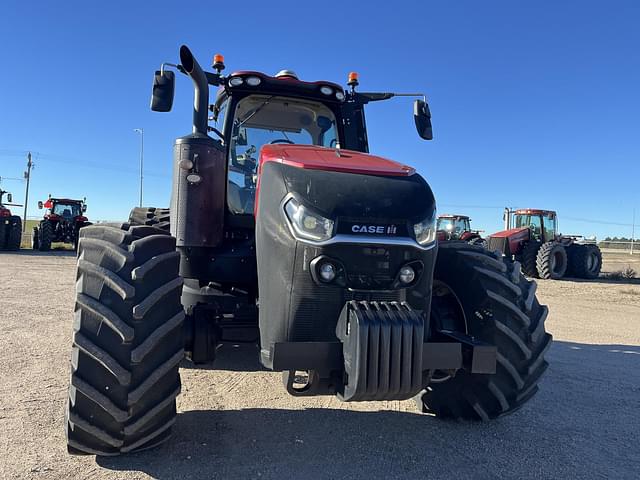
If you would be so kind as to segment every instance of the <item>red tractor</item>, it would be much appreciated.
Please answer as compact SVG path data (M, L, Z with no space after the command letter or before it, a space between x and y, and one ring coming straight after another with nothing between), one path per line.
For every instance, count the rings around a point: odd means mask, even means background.
M12 194L6 191L0 189L0 250L19 250L20 248L22 232L22 222L20 217L16 215L12 215L11 211L3 203L3 198L6 193L8 203L12 203ZM15 207L20 205L11 205Z
M293 396L335 395L345 402L417 399L420 410L443 418L490 420L517 410L537 392L539 379L547 367L544 355L552 340L543 325L548 311L535 298L535 284L522 276L518 265L496 253L459 241L437 243L435 199L427 181L411 167L368 153L364 108L368 103L389 99L400 94L357 92L358 76L349 74L349 90L328 81L304 82L288 69L274 76L249 70L223 75L223 58L215 55L212 72L204 72L186 45L180 48L180 65L164 64L154 77L152 111L170 111L174 98L175 68L194 82L193 132L175 140L171 209L134 209L127 224L90 226L80 230L69 399L66 412L67 448L73 454L115 455L150 448L168 439L176 418L176 399L181 390L179 366L185 356L196 365L214 362L220 344L255 343L257 357L266 369L282 372L285 390ZM423 96L413 104L417 133L424 139L432 139L430 112ZM210 86L218 87L215 99L209 103Z
M590 279L597 278L600 272L602 264L602 253L596 244L576 241L579 237L562 235L557 233L557 215L555 211L534 209L525 209L513 210L505 208L504 216L505 230L492 234L488 240L488 248L492 251L499 251L505 256L514 258L520 262L523 273L531 278L558 279L566 276Z
M86 199L80 200L76 200L64 198L53 198L50 196L45 202L39 201L38 208L43 208L47 209L43 220L39 222L39 226L33 228L32 245L33 250L50 251L52 243L57 242L71 244L75 250L77 250L79 234L81 228L91 225L87 218L84 214L87 210Z
M455 214L444 214L438 216L437 223L437 236L439 241L444 241L457 240L464 241L476 246L486 247L486 242L481 236L482 231L478 230L472 230L470 224L471 219L468 216Z

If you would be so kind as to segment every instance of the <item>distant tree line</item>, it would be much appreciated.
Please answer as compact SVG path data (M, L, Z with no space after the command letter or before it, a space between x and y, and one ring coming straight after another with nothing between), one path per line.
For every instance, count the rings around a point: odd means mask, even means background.
M615 243L618 242L625 242L629 243L633 240L631 238L623 237L607 237L598 243L599 247L602 248L615 248L626 249L630 246L623 243ZM633 243L638 243L640 248L640 239L635 239Z

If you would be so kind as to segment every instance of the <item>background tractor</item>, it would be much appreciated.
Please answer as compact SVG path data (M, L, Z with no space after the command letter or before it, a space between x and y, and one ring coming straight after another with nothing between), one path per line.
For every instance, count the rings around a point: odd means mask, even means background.
M0 250L19 250L20 248L22 232L22 222L20 217L16 215L12 215L11 211L6 207L10 206L3 204L3 199L6 193L8 205L12 203L12 194L4 190L0 189ZM10 205L13 206L20 206L18 205Z
M46 202L38 201L38 209L46 209L44 219L40 221L38 226L33 228L32 243L33 250L50 251L52 243L57 242L71 244L76 251L78 244L79 232L81 228L91 225L87 218L84 214L87 210L86 199L80 200L76 200L64 198L52 198L50 195Z
M437 224L437 236L439 241L461 240L477 246L486 247L486 242L481 236L482 231L478 230L472 230L470 224L471 219L467 215L449 214L438 215Z
M215 55L212 72L204 72L187 47L182 46L179 65L164 64L154 77L151 110L170 111L174 97L175 69L189 77L194 84L193 132L176 140L173 152L173 186L168 233L164 209L133 209L129 222L120 226L95 225L80 230L71 375L66 423L68 451L79 454L115 455L149 448L166 440L176 419L176 400L181 388L178 366L185 355L196 365L215 361L217 348L224 343L251 342L264 368L283 372L285 390L294 396L333 395L344 401L416 399L421 410L445 418L489 420L516 410L536 394L538 381L548 365L543 357L552 339L543 326L548 310L535 299L535 285L520 274L520 265L484 249L455 240L437 245L435 199L428 183L412 168L368 153L364 105L402 95L357 92L358 76L350 73L347 91L335 83L302 81L290 69L273 76L249 70L222 76L223 58ZM423 139L432 139L430 113L422 93L413 105L417 132ZM209 86L219 87L214 102L209 104Z
M602 264L602 253L596 244L576 241L580 237L557 234L557 215L555 211L534 209L526 209L512 210L506 207L504 212L505 230L492 234L488 240L488 248L492 251L498 251L508 257L513 257L521 263L523 273L530 277L548 279L559 279L566 276L591 279L598 277Z

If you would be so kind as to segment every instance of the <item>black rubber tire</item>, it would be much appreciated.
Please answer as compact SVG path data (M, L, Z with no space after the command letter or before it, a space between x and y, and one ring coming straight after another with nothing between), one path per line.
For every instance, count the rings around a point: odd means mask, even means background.
M482 239L484 238L478 236L473 238L468 241L469 244L472 245L484 248L486 249L488 245L486 239Z
M9 219L8 232L6 245L6 249L15 251L20 249L22 237L22 221L20 217L16 216L10 216Z
M492 252L460 242L440 243L435 269L434 280L448 286L455 295L456 310L464 312L467 333L477 339L496 346L498 355L495 375L472 374L462 369L452 378L441 383L432 383L418 398L418 403L424 412L447 418L487 421L513 412L530 400L538 390L538 383L548 365L544 357L553 337L545 331L544 323L548 313L547 307L539 304L535 295L536 284L522 276L519 263L502 258L499 252ZM441 324L444 313L439 310L442 304L439 298L434 295L432 309L432 321L434 325Z
M5 250L7 242L8 232L9 225L7 224L5 219L3 218L4 219L0 219L0 250Z
M32 233L32 249L34 250L38 250L39 248L39 232L38 227L34 227Z
M88 222L77 222L75 226L74 235L73 239L72 240L72 244L74 251L78 252L78 247L80 235L80 229L92 225L92 223Z
M169 438L176 415L175 400L180 391L179 363L183 358L183 331L184 313L180 300L182 280L178 273L179 255L175 250L175 239L161 230L145 226L130 227L127 223L121 227L99 225L82 228L80 235L77 274L72 369L66 418L66 428L68 451L75 454L115 455L150 448Z
M539 278L546 279L559 279L565 276L568 264L568 260L566 248L562 244L552 241L541 245L536 258L536 264Z
M129 221L129 225L147 225L156 227L168 232L170 231L170 209L166 208L144 207L136 207L130 212Z
M39 234L39 251L48 251L51 249L51 245L53 236L53 229L52 224L47 220L43 220L45 221L40 222Z
M598 277L601 271L602 263L602 254L598 246L593 244L586 244L582 245L574 244L568 247L569 270L571 275L577 278L593 279Z
M539 278L536 261L537 259L537 255L541 245L538 241L533 240L524 244L520 253L521 254L516 255L516 259L521 265L522 273L529 278Z

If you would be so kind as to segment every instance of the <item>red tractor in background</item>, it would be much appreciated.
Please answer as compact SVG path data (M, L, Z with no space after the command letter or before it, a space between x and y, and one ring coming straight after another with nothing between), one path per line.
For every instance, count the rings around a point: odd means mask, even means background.
M470 224L471 219L467 215L451 214L438 215L437 222L437 235L438 241L444 241L457 240L464 241L472 245L486 247L486 241L481 236L482 231L478 230L472 230Z
M508 257L513 257L520 262L523 273L527 276L535 278L552 279L559 279L565 276L592 279L599 276L602 264L602 253L596 244L578 242L578 237L557 234L557 215L555 211L535 209L524 209L512 210L506 207L504 213L505 230L492 234L488 239L488 248L492 251L498 250Z
M12 215L11 211L3 204L2 200L5 194L7 194L7 200L10 204L12 201L12 197L11 193L0 189L0 250L19 250L21 241L22 227L22 222L19 216L15 215Z
M86 201L86 197L82 200L76 200L64 198L52 198L50 195L46 202L38 201L38 209L46 208L47 210L43 220L39 222L39 226L33 228L32 244L33 250L50 251L52 242L71 243L75 251L77 249L80 228L91 225L87 218L84 214L87 210Z

